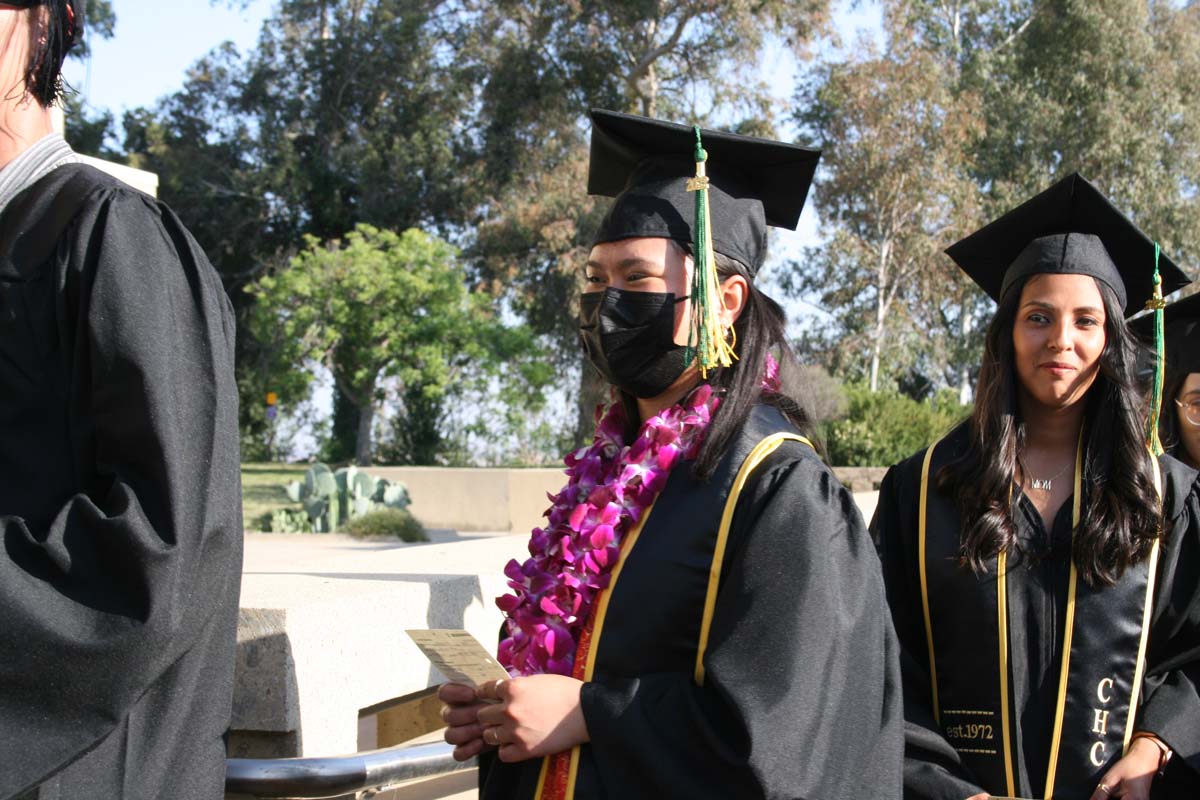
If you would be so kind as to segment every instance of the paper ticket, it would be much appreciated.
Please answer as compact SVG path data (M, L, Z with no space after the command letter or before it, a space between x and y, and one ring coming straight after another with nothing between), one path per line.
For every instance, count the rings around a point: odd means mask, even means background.
M463 684L474 687L491 680L508 679L508 673L490 653L467 630L443 629L428 630L407 630L406 632L440 673L450 682Z

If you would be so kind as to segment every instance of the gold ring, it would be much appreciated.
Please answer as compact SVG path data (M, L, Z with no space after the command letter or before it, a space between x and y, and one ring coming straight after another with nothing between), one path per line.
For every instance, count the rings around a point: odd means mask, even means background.
M1098 785L1098 790L1102 792L1107 796L1111 793L1111 789L1105 784L1102 783Z

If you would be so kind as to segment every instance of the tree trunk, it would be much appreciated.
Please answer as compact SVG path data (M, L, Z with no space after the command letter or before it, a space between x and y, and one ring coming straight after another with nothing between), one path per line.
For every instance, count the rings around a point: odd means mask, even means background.
M878 378L882 338L881 333L877 330L875 334L872 350L872 355L870 367L869 386L871 393L878 391Z
M872 354L870 369L869 389L873 393L878 390L878 378L887 309L888 276L891 247L890 239L885 239L881 245L877 270L877 300L875 326L873 335Z
M960 404L965 406L971 403L973 393L970 378L970 370L965 358L960 373L959 400ZM962 343L962 350L964 354L969 352L968 339L972 332L973 326L973 319L970 309L964 304L960 325L960 335Z
M374 413L373 392L367 394L365 401L358 409L359 413L358 427L356 440L355 461L358 466L371 466L373 456L372 432Z

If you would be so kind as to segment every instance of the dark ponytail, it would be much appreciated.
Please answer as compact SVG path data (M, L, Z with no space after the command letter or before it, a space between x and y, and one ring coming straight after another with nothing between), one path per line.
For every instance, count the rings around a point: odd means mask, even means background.
M722 281L735 275L745 277L748 287L747 302L734 326L738 359L733 365L710 374L710 383L721 393L722 401L707 432L704 443L692 468L693 476L699 480L707 480L713 473L754 406L761 402L776 406L790 423L820 448L810 416L799 401L789 391L789 382L799 373L799 365L786 336L786 315L780 306L756 286L747 268L738 261L716 253L717 274ZM768 352L778 361L782 387L779 393L762 393L762 383Z
M73 46L80 41L83 24L82 4L77 0L42 0L32 3L31 23L36 29L29 65L25 75L25 88L42 107L49 107L63 95L64 89L61 73L64 60ZM44 6L46 13L39 13L37 9Z

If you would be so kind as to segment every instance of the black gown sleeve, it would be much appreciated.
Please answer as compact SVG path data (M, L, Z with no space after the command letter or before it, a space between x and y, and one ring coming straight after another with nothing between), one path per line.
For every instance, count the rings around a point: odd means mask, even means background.
M242 543L236 389L233 374L234 327L229 301L206 258L172 213L151 199L130 191L114 190L84 207L59 249L55 268L60 300L57 325L62 339L69 405L70 447L67 452L29 452L29 463L59 458L74 477L75 488L52 502L57 511L41 521L0 511L0 796L8 798L45 780L99 744L166 670L185 654L218 610L238 594ZM228 702L228 687L220 687L212 702Z
M1195 473L1176 466L1168 475L1168 485L1177 502L1172 503L1173 496L1166 497L1169 517L1164 529L1167 533L1162 558L1148 645L1144 701L1139 714L1137 729L1155 733L1173 749L1175 759L1188 766L1188 774L1184 774L1180 765L1172 769L1179 780L1188 780L1192 789L1200 794L1200 486L1195 479Z
M706 680L699 688L690 674L654 674L583 685L582 704L598 768L635 788L631 796L816 798L895 797L900 793L901 715L895 639L885 609L878 562L852 497L815 457L796 457L796 446L791 457L780 457L784 447L759 468L762 477L739 500L705 658Z
M899 641L904 711L904 797L908 800L961 800L981 792L955 750L942 735L934 719L923 611L921 606L917 541L918 508L920 487L918 478L923 453L888 470L882 483L876 511L871 523L871 533L879 550L889 607Z

